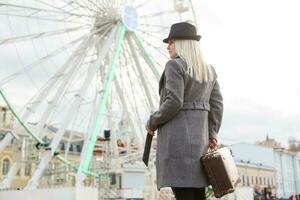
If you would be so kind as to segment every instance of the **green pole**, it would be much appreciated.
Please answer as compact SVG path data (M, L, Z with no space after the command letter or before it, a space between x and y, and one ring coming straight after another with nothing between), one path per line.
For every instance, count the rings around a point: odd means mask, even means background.
M13 114L19 122L24 128L35 140L41 144L45 144L45 142L40 138L28 127L26 123L22 121L20 117L12 106L5 94L3 90L0 87L0 93L5 102Z
M144 53L146 62L147 62L154 74L158 81L160 78L160 74L155 66L155 63L153 58L149 52L148 52L143 43L143 41L136 32L135 33L134 31L132 35L134 39L137 43L137 44L139 47L143 52Z
M61 162L65 163L65 164L70 166L77 170L78 170L79 167L78 167L70 162L70 161L66 159L60 155L58 154L60 153L56 153L55 157L56 155L56 159L57 157ZM88 171L86 171L85 174L91 176L98 178L99 178L99 175L95 173Z
M100 105L93 130L91 135L89 139L89 145L88 145L86 154L82 169L79 169L80 171L87 172L89 168L89 165L92 159L94 147L96 142L97 136L98 135L100 130L100 126L104 116L104 112L105 112L108 99L111 89L115 72L116 64L117 61L120 53L121 47L121 45L124 40L125 35L126 31L126 27L122 24L120 30L118 39L116 45L111 64L110 65L109 71L104 86L104 90L103 95L101 99Z

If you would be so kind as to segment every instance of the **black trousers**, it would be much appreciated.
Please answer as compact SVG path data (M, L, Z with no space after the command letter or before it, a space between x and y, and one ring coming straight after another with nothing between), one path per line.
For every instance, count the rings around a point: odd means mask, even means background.
M172 190L176 198L176 200L206 200L205 192L205 188L184 188L172 187Z

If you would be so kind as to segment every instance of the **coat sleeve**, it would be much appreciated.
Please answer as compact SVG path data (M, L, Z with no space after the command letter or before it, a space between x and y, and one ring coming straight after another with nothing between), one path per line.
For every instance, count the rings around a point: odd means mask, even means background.
M165 67L165 79L166 95L164 99L163 98L163 103L160 105L159 110L150 115L150 117L147 122L148 127L152 129L156 129L158 126L163 124L167 122L175 116L179 110L183 105L184 93L184 85L183 70L181 66L175 61L173 60L169 60L171 61L168 61Z
M209 138L216 138L220 127L221 125L223 113L223 100L219 85L217 80L216 80L212 90L209 102L210 104L210 111L208 115L209 134Z

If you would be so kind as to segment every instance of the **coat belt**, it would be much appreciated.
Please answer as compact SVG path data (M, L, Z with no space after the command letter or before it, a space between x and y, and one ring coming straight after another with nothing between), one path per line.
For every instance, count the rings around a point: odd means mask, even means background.
M183 102L183 106L179 109L182 110L203 110L210 111L210 106L209 102L201 101L198 101L194 102Z

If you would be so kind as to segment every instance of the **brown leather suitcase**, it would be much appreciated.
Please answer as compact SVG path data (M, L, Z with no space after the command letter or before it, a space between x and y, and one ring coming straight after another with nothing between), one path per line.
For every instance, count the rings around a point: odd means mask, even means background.
M215 151L209 152L203 156L201 158L201 162L207 175L209 183L211 184L214 192L215 197L219 198L227 194L234 192L234 189L236 186L240 181L236 165L230 151L226 146Z

